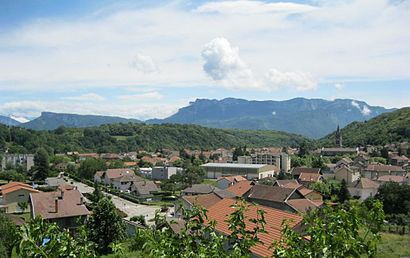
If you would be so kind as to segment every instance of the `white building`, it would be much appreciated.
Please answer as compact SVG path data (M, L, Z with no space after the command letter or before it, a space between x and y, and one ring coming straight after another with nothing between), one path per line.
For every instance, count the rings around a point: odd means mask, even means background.
M29 171L34 164L34 155L32 154L4 154L3 157L0 157L1 161L0 164L0 168L1 170L5 169L8 165L13 166L11 167L21 166L24 170Z
M178 168L176 167L162 167L158 166L152 168L152 173L151 175L152 179L157 180L163 180L168 179L173 175L177 174L178 172Z
M289 172L291 168L291 161L290 156L286 153L255 153L257 154L252 154L249 156L239 156L238 159L238 163L241 164L262 164L273 165L277 167L281 171L285 172Z
M200 166L205 169L208 178L215 179L226 176L234 176L239 175L243 176L248 179L252 179L255 178L259 179L267 177L272 177L279 171L275 171L276 167L271 165L259 164L244 164L222 163L208 163Z

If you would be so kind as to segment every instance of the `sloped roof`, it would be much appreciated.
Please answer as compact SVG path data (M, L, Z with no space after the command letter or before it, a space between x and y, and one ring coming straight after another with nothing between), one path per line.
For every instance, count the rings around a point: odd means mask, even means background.
M281 232L281 225L283 220L287 220L291 228L295 228L300 224L302 217L298 215L286 212L268 207L259 205L254 205L247 202L248 209L243 213L246 217L245 221L247 230L252 230L255 224L249 221L249 219L257 217L257 210L261 210L265 211L264 217L266 222L265 229L267 233L260 233L258 236L263 244L258 244L251 248L251 251L258 256L267 257L272 256L273 250L269 248L274 241L279 241L282 235ZM216 230L224 234L230 235L231 233L227 220L229 216L235 209L231 207L235 204L235 199L223 199L210 207L207 214L208 218L208 222L214 220L217 222L216 226Z
M289 180L276 180L276 184L274 185L277 185L281 187L288 188L297 188L301 186L297 180L293 179Z
M83 196L77 189L65 189L62 191L60 190L52 192L45 192L33 193L30 195L34 216L40 216L45 219L61 218L68 217L73 217L80 216L89 215L90 213L86 207L81 201ZM57 201L57 210L56 207L56 199Z
M320 180L322 176L320 174L306 173L301 173L299 177L299 180L303 182L318 182Z
M394 182L401 183L406 181L406 178L404 176L392 175L386 175L378 177L377 181L382 182Z
M386 165L378 164L369 164L366 169L368 171L375 171L379 172L392 171L405 172L403 168L399 166Z
M298 212L302 213L303 212L307 212L305 211L316 209L318 206L314 203L308 199L290 199L286 201L286 203Z
M117 169L108 169L105 171L97 171L96 174L101 174L101 172L105 173L106 176L110 179L118 178L128 174L133 175L135 175L135 173L132 169L128 168L119 168Z
M303 186L300 186L298 189L300 193L304 196L305 196L315 191L313 190L312 190Z
M218 188L215 188L214 192L212 193L215 193L217 195L221 198L235 198L236 196L235 194L231 192L226 189L222 190Z
M269 201L278 202L285 202L286 199L295 192L296 188L283 188L278 186L256 185L254 186L253 186L248 196L248 198L252 199L256 199Z
M29 185L24 183L18 182L10 182L10 183L3 185L0 188L0 193L1 195L5 195L12 192L19 190L26 190L35 193L39 192L38 190L31 188L33 187Z
M365 178L360 178L360 179L354 182L353 184L353 188L362 189L371 189L378 188L379 186L379 184L369 179Z
M242 176L238 175L236 176L230 176L217 178L219 179L216 181L219 181L223 179L227 180L232 183L243 181L248 180Z
M205 184L195 184L183 190L182 189L182 193L202 194L205 194L213 192L215 189L215 187L211 185Z
M252 188L254 183L251 181L241 181L227 188L227 190L231 192L238 197L240 197L242 196Z
M147 180L143 180L141 181L134 181L133 184L137 192L141 195L148 195L152 193L152 192L156 192L160 190L156 184L152 181Z
M193 204L201 206L205 208L209 208L211 206L215 204L223 198L220 197L214 193L210 193L208 194L192 196L182 196L182 199L193 205Z

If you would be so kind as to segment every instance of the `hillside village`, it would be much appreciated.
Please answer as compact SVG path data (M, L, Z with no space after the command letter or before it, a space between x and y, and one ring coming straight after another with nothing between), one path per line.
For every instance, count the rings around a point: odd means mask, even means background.
M228 236L233 232L228 222L239 200L245 208L244 214L251 222L245 222L246 228L258 225L259 211L263 211L266 228L259 233L260 241L255 242L248 251L254 257L271 257L276 253L269 245L284 239L282 221L291 221L290 228L296 232L304 232L303 218L306 214L332 206L336 207L349 200L365 201L375 198L384 203L389 201L385 196L391 188L408 187L410 182L409 142L379 146L359 146L355 148L343 146L343 135L338 126L335 134L333 147L323 147L313 148L304 144L299 147L277 147L251 148L244 146L233 148L220 148L212 150L170 149L159 149L155 151L142 150L118 153L81 153L74 151L53 154L50 158L44 149L34 153L12 154L7 151L1 156L0 209L19 227L39 217L62 228L75 235L84 221L90 220L96 213L98 200L104 195L109 197L124 227L127 238L135 238L139 229L150 230L159 226L158 216L164 218L160 228L166 227L177 236L183 234L191 222L187 211L194 211L199 207L206 209L206 220L201 224L205 225L214 220L217 225L212 229L219 234ZM409 234L408 220L399 219L410 211L406 205L400 212L385 209L387 228L393 227L402 234Z

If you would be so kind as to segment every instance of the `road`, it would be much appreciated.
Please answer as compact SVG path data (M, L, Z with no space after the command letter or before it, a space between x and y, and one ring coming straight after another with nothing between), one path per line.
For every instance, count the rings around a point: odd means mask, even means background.
M124 219L129 219L134 216L144 215L147 224L153 224L152 220L155 216L155 211L160 209L160 206L151 206L139 204L136 204L127 200L111 194L104 192L105 195L111 196L114 204L117 208L127 214L127 217ZM72 185L76 186L78 190L82 193L92 193L95 189L83 183L74 181L72 179L68 179L73 182Z

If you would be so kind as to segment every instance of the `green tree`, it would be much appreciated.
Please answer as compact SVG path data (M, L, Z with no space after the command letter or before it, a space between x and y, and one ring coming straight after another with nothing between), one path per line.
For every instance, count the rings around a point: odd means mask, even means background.
M12 250L14 246L18 243L19 238L17 234L17 229L13 222L7 217L4 213L0 212L0 245L4 248L0 248L0 256L2 257L11 257ZM4 256L2 254L2 252L7 254Z
M20 209L22 213L24 213L28 207L28 203L24 201L25 202L18 202L18 206Z
M105 163L103 160L99 159L92 158L88 158L86 159L80 163L80 166L78 170L78 176L81 177L88 179L92 179L97 171L101 171L106 169Z
M44 180L47 178L49 171L49 156L47 152L44 148L39 148L35 154L34 158L33 177L34 180Z
M303 218L302 225L304 229L304 233L300 233L289 228L285 222L282 230L283 236L280 241L273 244L275 257L291 257L295 258L314 257L361 257L361 255L367 255L373 258L377 251L377 243L380 239L380 232L384 217L382 205L380 201L376 201L365 204L348 203L337 208L326 206L322 209L308 212Z
M341 183L339 192L338 193L338 198L341 203L343 203L351 198L350 194L348 190L347 184L344 178Z
M17 246L16 250L19 257L35 257L50 258L77 257L84 258L95 257L92 243L88 242L85 234L83 228L80 228L78 232L78 237L75 239L71 236L67 230L62 230L56 223L48 223L39 216L32 221L21 226L19 233L20 242Z
M98 203L100 199L102 199L104 196L103 192L101 191L100 186L97 182L94 182L94 190L90 197L90 200L94 203Z
M382 201L384 210L386 214L410 214L410 185L405 184L401 184L394 182L389 182L384 184L379 187L378 192L375 197L378 200Z
M114 205L111 200L107 197L102 197L97 203L94 207L92 214L86 222L86 226L88 235L88 238L96 244L96 249L99 254L106 254L112 251L110 247L111 244L122 240L125 236L125 226Z

